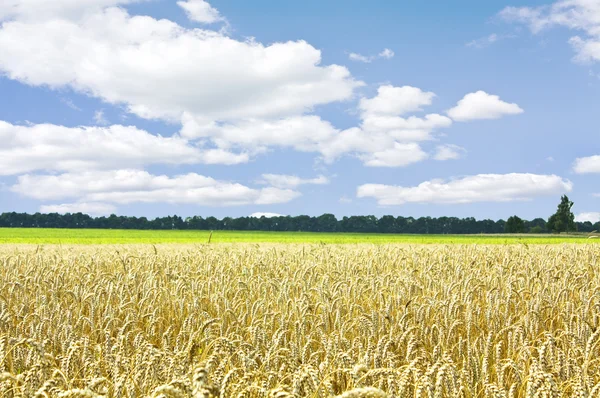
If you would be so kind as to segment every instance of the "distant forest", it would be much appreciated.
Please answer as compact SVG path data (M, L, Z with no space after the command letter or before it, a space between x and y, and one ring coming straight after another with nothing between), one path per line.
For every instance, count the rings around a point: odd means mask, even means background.
M387 233L426 234L493 234L509 232L540 233L556 232L548 230L546 220L539 218L529 221L515 217L509 218L519 220L517 229L504 220L477 220L473 218L439 217L440 218L424 217L419 218L386 216L379 218L373 216L358 216L344 217L339 220L332 214L326 214L316 217L302 215L298 216L264 217L246 217L218 219L214 217L205 218L197 216L184 218L177 216L160 217L150 220L144 217L132 217L112 215L108 217L93 217L81 213L71 214L11 213L0 214L0 227L18 228L65 228L167 230L228 230L251 231L289 231L322 232ZM590 232L600 230L600 222L593 224L589 222L576 222L576 227L578 232Z

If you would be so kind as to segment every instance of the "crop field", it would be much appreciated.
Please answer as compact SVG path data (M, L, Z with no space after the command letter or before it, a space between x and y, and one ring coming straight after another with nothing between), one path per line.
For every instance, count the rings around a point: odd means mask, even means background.
M600 397L600 245L324 245L266 244L194 245L0 246L0 397L8 397L365 397Z
M87 229L53 229L31 228L0 228L0 244L132 244L191 243L218 243L320 243L338 244L359 243L385 244L392 243L417 244L513 244L517 243L536 244L585 243L599 243L600 239L591 239L584 235L463 235L425 235L338 233L282 232L242 231L207 231L172 231Z

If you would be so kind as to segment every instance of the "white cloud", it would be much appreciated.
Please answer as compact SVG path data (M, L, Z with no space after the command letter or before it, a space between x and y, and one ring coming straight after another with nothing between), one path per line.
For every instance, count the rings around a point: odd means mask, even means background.
M432 101L435 96L434 92L425 92L418 88L409 86L397 87L389 85L379 86L378 92L376 97L370 99L364 98L360 100L359 108L365 115L394 115L398 116L408 113L421 111L423 106L431 105Z
M348 54L349 59L353 61L361 62L366 63L370 63L378 58L389 59L393 58L395 54L391 49L386 48L379 53L380 54L366 56L361 54L352 52Z
M600 37L594 40L588 39L590 40L583 39L578 36L570 38L569 42L576 51L578 55L575 57L575 61L583 63L600 61Z
M467 47L470 47L480 49L485 48L491 45L499 40L499 36L495 33L488 36L471 41L466 44Z
M77 172L57 175L20 175L11 190L23 196L40 200L52 200L77 199L73 205L84 203L103 203L116 204L149 203L193 204L200 206L225 206L286 203L300 196L299 192L293 190L270 187L255 189L236 183L221 181L194 173L171 177L164 175L154 175L142 170L126 169L122 170Z
M189 19L193 21L208 24L219 22L224 20L217 9L213 8L209 3L203 0L187 0L185 1L178 1L177 5L184 9Z
M441 145L436 148L436 152L433 158L438 161L453 160L459 159L463 156L466 151L466 149L459 146L450 144Z
M593 0L560 0L548 6L532 7L508 7L500 12L500 16L508 21L521 23L527 25L534 34L553 27L560 26L585 33L585 37L574 36L569 41L578 55L574 58L578 61L600 61L600 2Z
M394 51L388 48L385 48L383 51L378 54L378 56L382 58L389 59L393 58L395 55Z
M45 20L17 20L5 22L0 29L0 71L10 78L34 86L67 87L117 105L126 105L129 111L143 118L157 118L179 122L184 114L188 113L208 123L250 118L277 117L304 114L316 105L351 99L355 88L363 84L353 79L347 68L337 65L321 66L321 52L304 41L284 42L265 45L252 40L239 41L212 30L186 29L167 19L158 20L147 16L131 16L122 8L109 8L86 14L78 20L70 20L57 17Z
M250 217L257 218L265 217L267 218L280 217L284 216L284 215L276 213L262 212L255 212L250 215Z
M496 95L491 95L483 91L476 91L478 92L468 94L458 102L457 106L447 111L447 114L456 121L465 121L485 119L497 119L503 116L520 114L524 112L516 103L508 103L503 101Z
M310 179L306 179L293 175L269 174L262 174L262 179L261 183L267 184L277 188L295 188L301 185L326 185L330 183L329 179L323 175Z
M418 142L432 140L436 131L452 124L452 119L438 114L410 115L431 104L435 94L413 87L381 86L375 98L363 98L359 105L361 125L342 130L310 112L318 105L352 99L356 88L364 84L353 78L347 68L337 65L322 65L320 51L304 41L263 44L251 39L241 41L209 29L188 29L166 19L129 15L125 9L111 6L129 4L130 0L57 0L67 8L72 6L75 11L35 14L36 0L9 0L19 5L28 4L22 11L10 11L11 19L0 25L0 72L9 78L31 85L61 89L68 88L126 108L142 118L159 119L181 124L181 132L169 138L158 137L133 127L73 128L49 125L9 126L9 135L21 137L12 144L0 149L0 165L9 164L0 174L15 174L39 170L62 171L141 167L150 164L237 164L277 147L318 154L328 164L342 156L354 156L370 166L400 167L427 158ZM206 2L189 0L178 4L188 11L195 7L208 15L196 18L207 23L221 15ZM391 58L394 51L385 48L376 57ZM40 135L42 142L30 138L29 131ZM96 114L97 124L105 123L103 114Z
M364 84L353 78L347 68L337 65L322 65L320 51L304 41L291 41L266 45L251 39L240 41L214 30L185 28L171 21L144 16L131 16L125 9L111 6L129 4L131 0L56 0L67 9L71 6L74 11L35 14L35 8L41 0L9 0L21 8L4 7L4 14L12 17L0 26L0 72L9 78L34 86L45 86L55 89L69 88L127 109L142 118L159 119L181 124L180 133L170 138L170 145L176 145L179 150L156 153L163 145L137 148L128 138L128 129L116 126L95 130L42 125L30 127L36 131L47 130L46 144L24 140L18 147L1 148L0 153L9 155L10 167L0 172L11 174L36 170L70 171L81 165L86 169L127 168L159 163L190 164L237 164L277 147L319 154L326 163L346 155L357 157L369 165L402 166L425 158L417 142L430 140L437 129L448 127L453 123L448 117L435 114L419 117L409 114L431 104L435 94L412 87L381 86L375 98L360 100L361 126L340 130L310 112L318 105L353 99L355 88ZM190 0L178 2L193 19L208 23L222 17L206 1ZM73 138L56 142L49 137L50 132L67 131ZM169 141L138 130L137 134L155 143ZM393 51L385 48L375 57L392 58ZM97 125L106 123L103 113L96 114ZM132 158L124 157L125 148L133 148ZM407 157L405 148L416 148L417 152ZM83 147L86 154L78 155L76 150L85 141ZM116 135L113 130L120 130L122 137ZM98 147L87 141L99 141ZM106 159L98 157L102 149ZM398 154L402 159L391 159Z
M55 171L66 171L134 167L155 164L192 164L205 163L234 164L248 161L248 155L231 153L220 149L205 149L191 144L179 136L167 137L157 136L131 126L114 125L109 127L81 127L71 128L48 124L25 126L19 126L0 121L0 175L12 175L40 170Z
M366 63L371 63L374 59L374 57L372 56L366 56L356 53L350 53L349 55L349 59L353 61L356 61Z
M453 121L448 117L436 114L428 114L421 118L416 116L403 117L399 115L421 111L423 107L431 104L435 94L431 92L425 92L418 88L409 86L399 87L387 85L379 87L376 97L370 98L362 98L358 106L361 113L362 122L359 128L352 128L340 132L325 145L320 146L320 150L326 161L334 159L344 153L353 153L368 167L403 167L427 159L428 155L417 142L431 140L433 131L451 126Z
M0 175L14 175L38 170L60 171L90 170L141 167L153 164L236 164L248 162L250 158L273 148L291 148L298 151L319 153L328 164L343 155L357 156L370 165L402 166L426 158L416 141L430 140L432 131L452 125L450 119L440 115L428 115L424 118L413 117L405 118L393 116L369 116L361 126L341 131L317 116L302 116L271 120L248 120L233 124L201 126L193 120L185 123L180 135L165 137L149 133L132 126L67 127L47 124L20 126L0 121L0 139L4 144L0 149ZM392 159L397 154L400 158Z
M0 3L0 20L16 19L28 21L38 21L59 18L74 20L81 18L85 15L89 15L111 6L124 5L148 0L48 0L3 0Z
M247 163L249 160L249 155L243 152L239 153L232 152L218 148L213 149L205 149L200 152L200 162L198 163L211 164L234 165L243 163Z
M253 119L230 124L214 124L204 125L192 117L186 118L181 132L182 136L192 139L208 137L219 147L230 150L244 150L252 154L262 153L272 147L283 148L292 148L298 151L319 153L328 164L343 155L353 155L365 160L371 165L384 163L373 159L381 157L381 152L393 150L397 144L413 144L410 149L418 149L417 153L410 156L413 160L420 152L420 148L413 143L432 139L432 133L439 129L449 127L453 121L445 116L434 114L427 115L423 118L412 116L406 118L395 116L392 112L407 112L407 108L417 106L424 101L411 103L398 101L395 107L384 104L378 109L378 101L365 100L361 126L344 130L340 130L318 117L313 115L290 117L279 119ZM409 163L400 159L394 162L401 166ZM416 93L419 89L405 91Z
M436 114L427 114L424 118L420 118L413 116L406 118L395 116L365 115L362 125L362 129L370 133L380 133L384 132L392 138L402 142L409 141L425 141L431 139L431 133L437 129L449 127L453 124L451 118Z
M102 126L110 124L109 123L109 122L106 118L103 110L99 110L95 112L94 117L94 121L96 124L97 125L102 125Z
M43 205L39 208L41 213L57 213L61 214L72 213L81 213L96 216L108 215L116 212L117 208L113 205L102 203L73 203L71 204Z
M253 151L262 151L269 147L288 147L307 152L318 151L321 144L333 138L339 131L328 122L323 120L317 116L312 115L308 116L299 116L277 119L255 119L240 121L236 123L213 124L203 127L195 118L185 119L181 134L191 139L209 137L222 148L238 147L247 148Z
M414 143L401 144L396 142L391 148L359 156L366 166L373 167L402 167L425 160L428 156L421 148L418 144Z
M548 6L530 7L507 7L500 12L500 16L509 21L516 22L526 23L534 33L538 33L542 30L556 26L563 26L573 29L584 31L591 35L600 35L600 3L595 0L560 0Z
M290 147L299 151L320 153L324 161L329 163L344 155L356 156L372 165L384 163L375 159L381 158L382 152L389 153L391 148L405 148L409 151L417 150L413 153L406 154L412 161L400 158L393 161L399 166L413 162L416 155L420 155L421 149L416 143L407 141L429 139L430 130L402 129L400 125L396 130L385 130L375 131L352 128L345 130L339 130L315 116L287 119L275 122L256 121L235 126L222 126L214 135L218 144L228 148L249 148L251 153L257 153L269 147ZM431 128L430 123L416 118L403 122L409 124L414 123L423 124L423 128ZM397 155L404 155L396 150Z
M483 202L503 202L528 200L538 196L555 195L571 191L573 184L569 181L555 175L541 175L513 173L509 174L483 174L455 179L449 181L439 180L426 181L414 187L407 187L376 184L366 184L358 187L357 194L359 198L370 197L375 198L380 205L401 205L407 203L426 203L453 204Z
M574 163L573 169L576 173L581 174L596 173L600 173L600 155L593 156L580 158L577 158Z
M600 222L600 212L586 212L582 213L576 214L575 221L580 222L584 222L588 221L593 223L594 224L598 222Z

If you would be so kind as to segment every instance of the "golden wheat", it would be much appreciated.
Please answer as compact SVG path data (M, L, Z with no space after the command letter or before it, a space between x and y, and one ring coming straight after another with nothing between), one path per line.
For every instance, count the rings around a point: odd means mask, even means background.
M0 397L156 397L171 398L389 397L591 397L600 397L600 248L596 246L396 246L204 245L200 246L54 247L0 247Z

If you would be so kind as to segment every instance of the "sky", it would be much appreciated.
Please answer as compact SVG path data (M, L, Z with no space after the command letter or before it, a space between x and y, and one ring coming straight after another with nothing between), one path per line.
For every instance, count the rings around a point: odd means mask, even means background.
M84 212L95 216L112 214L153 217L169 215L235 217L257 214L306 215L447 216L499 219L515 215L528 219L551 216L564 193L575 202L573 209L580 221L600 220L600 0L428 1L321 1L211 0L5 0L0 3L0 212Z

